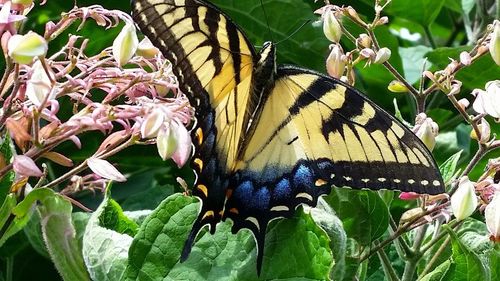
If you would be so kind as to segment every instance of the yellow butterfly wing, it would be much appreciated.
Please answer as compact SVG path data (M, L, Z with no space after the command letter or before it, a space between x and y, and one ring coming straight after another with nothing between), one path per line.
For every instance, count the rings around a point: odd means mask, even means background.
M420 140L406 127L352 87L332 78L307 70L294 67L280 67L273 87L253 121L254 126L246 140L241 154L230 182L231 194L226 203L225 216L234 220L233 233L245 227L251 230L256 238L259 249L258 264L260 268L267 223L274 218L291 216L299 204L316 205L318 197L331 191L331 186L376 189L393 189L431 194L443 193L444 184L431 154Z
M197 177L192 194L202 199L202 209L195 223L183 253L183 259L187 258L192 244L198 232L204 225L209 224L212 232L222 217L229 175L236 162L237 154L243 140L243 136L256 103L251 94L251 86L256 55L255 51L235 24L216 7L206 2L194 0L137 0L132 3L134 20L141 30L173 65L173 71L178 79L179 87L188 97L191 103L195 108L196 126L192 134L195 151L190 164L195 170Z

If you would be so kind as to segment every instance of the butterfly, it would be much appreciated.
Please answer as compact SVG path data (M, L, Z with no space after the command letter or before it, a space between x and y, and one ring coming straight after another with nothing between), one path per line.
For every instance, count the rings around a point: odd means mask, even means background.
M196 121L192 131L194 151L190 164L197 176L193 189L193 195L201 199L201 209L188 237L181 255L181 261L187 259L197 235L206 224L213 235L218 223L229 218L233 221L232 233L248 228L254 236L257 246L257 270L259 274L262 265L266 227L271 220L281 217L291 217L299 204L315 206L319 197L330 192L331 186L409 191L425 194L436 194L444 192L444 184L432 156L423 143L406 127L350 85L311 70L293 66L276 64L276 48L272 42L266 42L258 53L242 31L227 15L212 4L201 0L132 0L133 18L141 30L172 64L182 92L186 94L194 107Z

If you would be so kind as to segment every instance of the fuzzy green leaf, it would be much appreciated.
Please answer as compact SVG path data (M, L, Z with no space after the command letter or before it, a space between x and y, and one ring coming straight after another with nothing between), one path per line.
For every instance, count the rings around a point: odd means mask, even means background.
M41 220L42 231L44 240L51 258L62 277L65 281L78 280L90 280L83 261L82 253L76 238L76 233L72 223L71 212L72 214L72 207L71 203L60 195L54 194L54 196L48 196L42 199L41 204L38 208Z

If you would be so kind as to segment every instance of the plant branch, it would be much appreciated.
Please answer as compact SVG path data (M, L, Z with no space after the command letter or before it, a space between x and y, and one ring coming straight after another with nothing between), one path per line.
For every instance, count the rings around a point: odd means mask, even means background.
M390 261L387 255L383 249L379 249L377 252L377 254L381 262L383 269L384 272L388 279L388 280L393 281L399 281L399 279L393 267L392 266Z
M424 26L423 27L424 31L429 42L429 43L434 50L435 48L436 50L437 46L433 37L430 29L428 25Z

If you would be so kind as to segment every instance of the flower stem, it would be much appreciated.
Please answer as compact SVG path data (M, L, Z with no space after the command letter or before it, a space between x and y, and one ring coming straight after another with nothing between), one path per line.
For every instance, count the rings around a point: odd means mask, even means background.
M390 261L387 255L383 249L379 249L377 252L377 254L381 262L385 275L388 279L390 281L399 281L399 279L393 267L392 266Z

